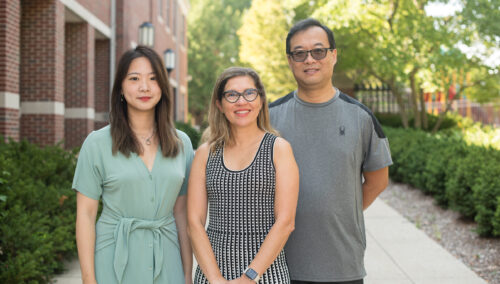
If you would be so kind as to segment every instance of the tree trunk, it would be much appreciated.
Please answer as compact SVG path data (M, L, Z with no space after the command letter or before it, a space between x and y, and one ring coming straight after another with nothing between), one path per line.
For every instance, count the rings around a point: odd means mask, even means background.
M426 108L426 103L425 105L423 90L420 90L419 93L420 102L421 110L422 123L423 129L427 130L428 128L428 122Z
M447 113L451 108L451 105L452 101L450 100L448 101L447 101L445 110L439 114L438 120L437 121L433 129L432 130L432 134L435 134L439 129Z
M408 119L407 115L406 110L402 96L402 95L395 85L393 81L389 82L385 82L390 87L393 94L396 98L397 103L399 107L399 111L403 126L406 130L409 126Z
M418 103L418 92L416 84L416 79L415 77L418 70L419 69L415 68L410 72L409 76L411 89L411 95L412 105L414 117L414 125L416 129L420 129L422 127L421 118L421 113L419 112Z

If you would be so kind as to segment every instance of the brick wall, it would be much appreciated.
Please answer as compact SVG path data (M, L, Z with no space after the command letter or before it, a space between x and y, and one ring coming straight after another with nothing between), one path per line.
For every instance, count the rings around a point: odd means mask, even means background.
M30 141L36 143L40 145L53 145L61 142L64 136L64 117L61 115L35 114L22 114L22 128L21 133L24 134L21 138L26 138Z
M19 140L19 110L10 108L0 108L0 134L6 141L9 137L14 140Z
M3 93L3 99L0 103L0 136L11 138L15 140L19 140L19 81L20 43L19 34L20 36L20 5L19 1L0 1L0 89L0 93ZM17 102L12 104L12 99Z
M110 40L104 35L89 26L104 24L111 28L111 0L74 0L80 5L70 2L67 9L60 0L0 0L0 136L7 136L17 139L25 138L32 142L43 145L55 144L64 139L67 147L72 147L81 143L90 131L106 125L109 113L110 73ZM161 57L167 48L173 49L178 59L175 70L169 75L177 82L178 100L184 101L179 105L187 105L187 44L180 34L184 29L179 25L186 24L181 15L184 0L116 0L116 64L123 53L131 48L133 43L138 43L138 27L145 21L152 22L155 27L155 49ZM67 15L65 9L72 10ZM87 11L79 9L79 5Z
M84 139L94 128L94 94L95 88L94 84L95 74L95 55L94 57L95 50L94 29L87 23L68 23L65 27L65 147L72 148L81 145Z
M17 94L19 93L19 47L20 21L20 6L18 1L0 1L0 56L6 59L1 61L0 62L0 91L9 92Z
M95 64L100 67L95 69L95 105L96 119L94 127L95 129L99 129L103 127L108 124L108 120L106 118L109 114L110 86L110 74L109 70L110 56L110 44L109 40L97 40L95 43Z
M76 0L79 4L90 12L105 24L109 26L110 26L111 1L112 0Z
M59 0L21 0L21 59L20 72L21 118L21 137L26 138L30 141L41 145L54 144L64 139L64 125L63 111L56 111L59 105L55 102L64 103L64 6ZM45 102L44 107L35 110L29 107L38 102Z

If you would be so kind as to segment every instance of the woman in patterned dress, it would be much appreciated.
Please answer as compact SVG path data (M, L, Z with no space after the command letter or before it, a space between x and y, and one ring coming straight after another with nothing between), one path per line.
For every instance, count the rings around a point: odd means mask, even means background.
M299 183L298 170L291 147L287 141L278 137L270 125L266 95L262 84L256 72L249 68L233 67L225 70L219 77L213 91L209 113L209 127L204 134L205 143L199 147L194 158L188 188L188 228L194 252L199 265L195 274L194 283L274 283L285 284L290 282L283 248L290 234L293 230ZM205 224L208 209L209 223L205 231Z

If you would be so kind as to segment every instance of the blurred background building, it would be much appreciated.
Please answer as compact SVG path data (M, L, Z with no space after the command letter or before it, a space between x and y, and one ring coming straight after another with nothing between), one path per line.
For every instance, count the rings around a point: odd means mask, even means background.
M165 60L175 98L174 116L175 120L185 121L187 117L187 56L186 19L189 8L189 0L0 0L0 135L15 140L24 139L42 145L50 145L63 141L65 148L79 146L91 131L102 127L108 123L110 93L116 65L121 55L127 50L141 44L152 46Z

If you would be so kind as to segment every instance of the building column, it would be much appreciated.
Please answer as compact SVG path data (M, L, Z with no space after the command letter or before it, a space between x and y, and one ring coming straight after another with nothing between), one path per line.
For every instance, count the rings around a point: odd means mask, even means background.
M21 0L21 56L20 79L21 115L21 137L40 145L52 145L61 141L64 137L64 17L65 9L63 4L58 0Z
M95 45L95 66L99 66L95 71L95 109L96 113L95 118L94 128L99 129L110 123L109 122L110 100L110 39L103 39L101 40L96 40Z
M3 136L5 139L10 138L17 141L19 140L19 110L20 106L19 85L20 44L20 26L21 10L19 1L11 1L1 0L0 3L0 136Z
M65 124L65 144L66 148L73 148L81 145L88 134L94 130L94 120L95 116L94 101L94 97L95 85L94 87L95 47L94 28L86 22L81 23L68 23L65 27Z

